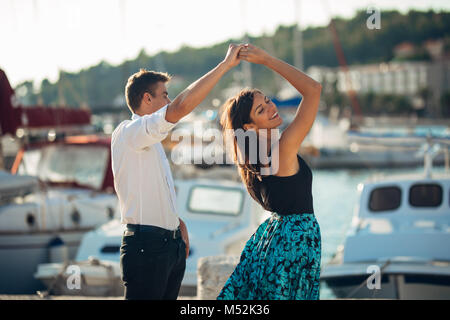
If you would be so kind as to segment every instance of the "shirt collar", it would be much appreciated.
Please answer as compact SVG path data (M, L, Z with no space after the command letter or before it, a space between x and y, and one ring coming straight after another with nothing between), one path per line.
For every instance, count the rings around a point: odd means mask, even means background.
M160 113L166 110L168 105L167 103L166 105L159 109L153 113L152 114ZM132 113L132 115L131 119L134 120L141 118L142 117L135 113Z

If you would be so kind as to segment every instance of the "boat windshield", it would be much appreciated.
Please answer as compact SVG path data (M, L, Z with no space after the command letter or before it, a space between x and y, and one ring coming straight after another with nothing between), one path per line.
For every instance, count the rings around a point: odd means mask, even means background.
M36 176L43 181L53 183L63 183L80 185L95 189L100 189L102 185L107 166L108 156L108 149L101 146L91 145L87 146L73 145L51 145L46 147L26 151L18 170L19 174L24 174Z
M208 186L196 186L191 189L188 204L189 211L196 213L202 213L237 216L241 213L244 197L242 190L235 188L231 188Z

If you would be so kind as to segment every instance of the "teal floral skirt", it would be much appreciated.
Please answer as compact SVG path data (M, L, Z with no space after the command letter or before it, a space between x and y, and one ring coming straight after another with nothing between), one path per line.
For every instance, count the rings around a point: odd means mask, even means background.
M319 300L321 249L321 237L319 225L313 213L294 214L282 217L274 212L271 217L261 224L253 235L248 241L241 255L239 263L225 284L217 298L221 300Z

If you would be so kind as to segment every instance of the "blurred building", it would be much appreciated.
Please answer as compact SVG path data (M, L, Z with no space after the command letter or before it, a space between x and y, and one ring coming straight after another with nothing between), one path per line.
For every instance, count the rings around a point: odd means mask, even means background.
M328 67L314 66L310 67L307 72L311 77L323 83L332 83L336 82L337 89L341 92L347 92L352 89L357 93L362 94L371 92L377 94L390 94L410 96L412 99L416 99L415 103L423 103L429 113L434 116L441 116L441 98L443 94L450 91L450 58L444 56L442 43L438 41L427 41L424 45L427 51L431 57L431 61L395 61L387 63L348 66L348 73L347 75L341 67L332 68ZM397 58L405 58L415 53L414 46L409 43L403 43L396 47L395 54Z

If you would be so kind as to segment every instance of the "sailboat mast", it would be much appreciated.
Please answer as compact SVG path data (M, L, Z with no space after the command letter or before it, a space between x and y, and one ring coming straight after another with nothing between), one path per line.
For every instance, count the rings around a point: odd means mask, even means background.
M252 78L251 65L250 63L246 61L242 61L241 66L242 64L242 69L244 84L244 86L252 87ZM249 43L249 39L247 30L246 17L247 0L243 0L245 1L241 1L241 13L242 17L241 17L243 32L244 34L243 39L244 43Z
M294 65L300 70L304 70L303 51L303 43L301 27L301 0L294 0L294 4L295 18L296 25L294 27L293 37L294 55Z
M3 155L3 149L2 145L3 141L3 136L1 130L1 126L0 129L0 170L5 170L4 160Z

